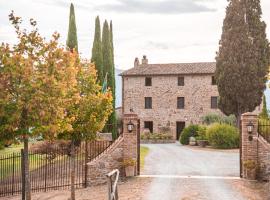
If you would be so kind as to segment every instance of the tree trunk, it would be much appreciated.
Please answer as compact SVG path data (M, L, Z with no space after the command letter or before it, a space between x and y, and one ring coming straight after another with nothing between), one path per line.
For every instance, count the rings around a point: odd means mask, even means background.
M236 124L238 129L241 130L241 126L240 128L241 124L241 114L239 114L236 116L237 120L237 124Z
M25 173L25 194L26 200L31 200L31 187L30 180L29 167L28 150L28 136L25 136L24 139L24 157Z
M75 200L75 151L74 140L72 140L71 143L71 200Z

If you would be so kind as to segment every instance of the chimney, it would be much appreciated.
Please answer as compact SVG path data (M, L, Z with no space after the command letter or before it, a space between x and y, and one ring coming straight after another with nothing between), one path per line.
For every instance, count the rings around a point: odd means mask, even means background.
M147 55L144 55L142 61L142 65L147 65L148 64L148 60L146 56Z
M140 64L139 60L136 56L134 63L134 66L135 68L139 66Z

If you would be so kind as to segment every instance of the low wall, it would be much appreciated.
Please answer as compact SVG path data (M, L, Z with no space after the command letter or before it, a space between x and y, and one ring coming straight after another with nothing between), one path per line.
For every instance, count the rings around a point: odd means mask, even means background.
M99 156L90 162L88 164L88 185L90 186L107 183L106 182L106 174L115 169L119 169L120 171L120 175L123 176L124 174L123 168L122 166L124 154L123 146L124 138L121 136L111 145L107 151L104 152Z
M270 172L270 145L263 137L259 137L258 140L258 161L259 165L258 178L260 178L262 180L269 180Z

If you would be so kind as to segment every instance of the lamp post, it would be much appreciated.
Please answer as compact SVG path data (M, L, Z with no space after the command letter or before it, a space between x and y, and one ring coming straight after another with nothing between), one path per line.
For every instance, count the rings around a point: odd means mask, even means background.
M252 141L253 139L252 132L253 134L254 126L251 121L247 124L247 132L248 130L249 138L248 136L249 141Z
M127 129L130 134L134 129L134 125L130 120L129 123L127 125Z

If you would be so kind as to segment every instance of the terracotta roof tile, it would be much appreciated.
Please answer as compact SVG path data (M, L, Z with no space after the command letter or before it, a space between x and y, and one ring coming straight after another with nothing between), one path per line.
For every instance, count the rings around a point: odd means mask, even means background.
M181 63L161 64L152 64L140 65L137 67L127 70L120 74L122 76L138 76L143 75L141 76L148 75L164 75L185 74L213 74L215 71L216 67L216 63L214 62L204 62L200 63Z

